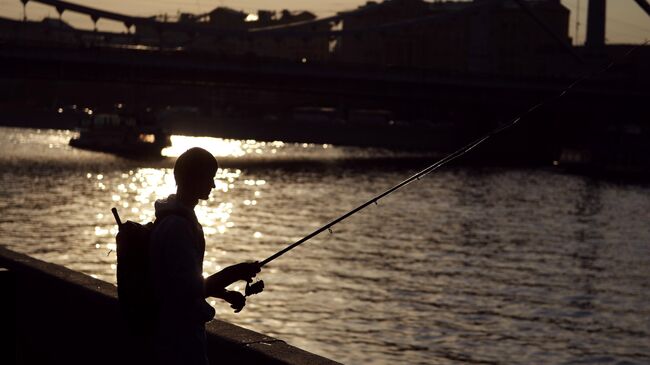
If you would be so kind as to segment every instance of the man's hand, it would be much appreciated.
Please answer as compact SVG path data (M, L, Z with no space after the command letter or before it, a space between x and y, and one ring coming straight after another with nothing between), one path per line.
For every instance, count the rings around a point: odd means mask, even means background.
M242 280L249 282L256 276L256 274L260 272L260 267L259 262L243 262L245 263L240 263L229 267L228 269L232 271L234 281Z
M205 279L205 296L208 297L210 296L221 297L220 295L225 289L225 288L233 283L241 280L251 282L253 277L260 272L260 266L259 262L245 262L227 267L219 272L212 275Z
M231 304L231 308L235 309L235 313L239 312L244 308L246 300L245 296L240 293L236 291L226 291L221 294L221 298Z

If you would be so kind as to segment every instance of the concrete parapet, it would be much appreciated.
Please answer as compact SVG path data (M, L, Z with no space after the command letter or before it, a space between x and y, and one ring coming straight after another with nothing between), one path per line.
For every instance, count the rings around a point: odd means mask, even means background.
M10 250L0 246L0 268L0 287L3 305L0 315L4 334L13 332L14 336L7 344L13 344L15 349L14 355L3 355L0 359L3 364L15 362L19 364L136 364L151 364L152 359L147 350L147 341L129 333L119 311L116 286L58 265L45 262ZM299 365L303 364L332 365L339 363L289 345L283 341L220 320L214 320L207 325L209 356L212 363L227 364L272 364Z

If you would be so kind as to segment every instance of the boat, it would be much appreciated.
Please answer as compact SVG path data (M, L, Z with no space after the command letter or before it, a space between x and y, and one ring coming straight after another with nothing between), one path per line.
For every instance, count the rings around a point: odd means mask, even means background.
M73 137L69 142L70 146L82 149L104 152L133 157L159 157L162 149L171 146L170 136L159 127L153 124L145 125L138 124L135 117L119 114L95 114L81 120L80 127L76 129L79 133L78 137Z

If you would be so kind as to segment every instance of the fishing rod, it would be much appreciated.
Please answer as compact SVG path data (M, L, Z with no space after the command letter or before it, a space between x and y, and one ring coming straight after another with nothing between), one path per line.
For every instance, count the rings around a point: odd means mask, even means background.
M260 262L260 267L262 267L296 247L323 232L330 229L335 225L372 204L378 204L378 201L412 182L421 178L434 171L445 164L463 155L492 136L504 130L517 123L518 119L506 126L501 128L493 134L486 135L467 145L449 155L415 174L353 209L324 225L303 238Z
M521 119L548 103L555 101L563 97L578 84L588 79L599 75L606 72L618 62L626 58L638 48L647 45L650 41L647 41L632 48L623 56L618 60L612 61L605 67L591 74L587 73L561 90L558 94L540 102L534 105L505 125L496 128L490 132L462 147L406 179L335 219L317 229L311 233L299 240L265 259L259 263L260 268L264 266L312 238L327 230L331 232L331 228L335 225L373 204L377 204L379 200L415 181L420 179L431 173L450 162L468 153L475 148L494 136L504 131L513 127L521 121Z
M375 196L362 204L333 220L317 229L308 235L299 240L260 262L258 266L262 267L310 239L327 230L331 230L332 227L337 224L372 204L378 204L379 200L402 188L414 181L418 180L457 158L462 156L493 136L506 130L518 123L521 118L520 116L507 125L500 127L478 139L466 145L438 161L383 192Z

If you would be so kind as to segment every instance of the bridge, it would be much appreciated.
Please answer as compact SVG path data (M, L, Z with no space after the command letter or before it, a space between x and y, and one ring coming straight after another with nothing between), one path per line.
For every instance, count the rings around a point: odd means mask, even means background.
M286 59L245 55L218 55L176 46L165 40L166 47L144 44L132 27L148 27L160 30L160 35L181 32L198 37L204 33L217 37L253 38L258 37L341 37L352 34L380 34L405 28L448 21L493 4L493 0L472 3L449 12L361 28L321 30L320 25L329 26L358 15L362 9L341 13L336 16L288 25L237 30L222 30L199 24L172 23L114 13L57 0L22 0L23 5L31 1L54 6L59 14L69 10L89 15L93 20L106 19L123 22L129 33L123 34L63 28L59 25L3 20L0 25L13 31L0 44L0 80L4 85L5 115L19 114L26 109L41 109L45 115L29 117L47 119L47 113L67 105L83 105L100 111L122 103L134 109L160 111L188 105L198 111L194 122L170 122L177 131L188 133L206 133L228 137L291 140L324 143L363 144L402 147L406 139L410 147L430 146L433 132L446 136L445 143L437 141L438 148L444 149L506 121L540 100L552 96L586 70L598 68L627 49L613 48L593 59L592 49L569 48L557 34L553 35L525 2L515 1L558 46L565 50L567 73L553 76L508 76L485 73L453 73L380 65L358 65L329 61L304 63ZM544 112L537 118L553 120L553 126L583 128L576 120L609 122L613 116L637 119L644 101L648 99L647 81L650 73L640 60L649 58L648 47L641 47L634 56L621 61L621 69L583 82L563 102ZM293 120L297 109L306 107L334 109L334 116L314 115L319 121L306 126ZM360 111L384 111L371 128L362 122L342 124L336 122L349 120ZM50 35L48 39L25 39L24 35L33 30ZM73 42L65 41L66 34L72 34Z

